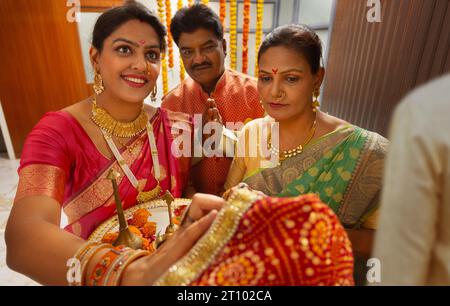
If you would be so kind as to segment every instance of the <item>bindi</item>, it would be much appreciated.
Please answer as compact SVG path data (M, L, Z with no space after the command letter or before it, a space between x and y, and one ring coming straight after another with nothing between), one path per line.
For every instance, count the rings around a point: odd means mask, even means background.
M272 71L275 76L278 72L278 68L272 68Z
M142 45L143 45L147 42L145 40L141 40L138 42Z

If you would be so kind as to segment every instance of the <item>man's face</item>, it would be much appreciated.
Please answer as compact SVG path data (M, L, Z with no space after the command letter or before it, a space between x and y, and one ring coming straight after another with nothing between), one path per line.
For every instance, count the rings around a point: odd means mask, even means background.
M224 61L226 54L226 42L217 38L212 31L201 28L191 33L182 33L178 41L178 45L183 62L189 76L204 87L214 87L216 81L220 78L224 71Z

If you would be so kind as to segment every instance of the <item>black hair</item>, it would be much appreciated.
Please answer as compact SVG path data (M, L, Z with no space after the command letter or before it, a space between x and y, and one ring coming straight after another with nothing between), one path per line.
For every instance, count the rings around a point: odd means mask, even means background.
M101 53L105 39L111 35L115 30L123 24L131 20L135 20L135 19L148 24L155 30L159 38L160 50L164 53L166 46L165 37L167 33L165 28L154 13L146 8L143 4L133 1L127 1L124 5L112 8L106 11L98 18L94 27L93 34L92 45Z
M189 7L185 7L177 11L177 12L171 21L170 31L173 38L177 45L180 37L183 32L187 33L191 33L195 31L200 28L212 31L219 40L223 40L224 32L222 24L218 15L211 9L207 6L203 4L195 4Z
M278 27L268 34L261 45L258 54L258 62L263 53L272 47L282 46L293 49L306 58L311 68L311 72L315 74L318 72L321 66L322 50L322 46L321 41L317 34L311 29L304 25L292 24Z

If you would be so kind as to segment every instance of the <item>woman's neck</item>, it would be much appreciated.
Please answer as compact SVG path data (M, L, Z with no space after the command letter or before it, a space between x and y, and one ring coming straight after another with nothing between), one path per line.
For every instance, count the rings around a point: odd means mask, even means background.
M116 97L111 96L106 92L96 97L97 105L103 108L115 119L122 122L130 122L137 118L141 112L144 102L140 103L134 103L126 102Z
M286 150L291 149L303 143L310 137L311 129L315 120L317 120L318 115L311 111L306 111L295 117L287 120L279 121L280 137L280 150Z

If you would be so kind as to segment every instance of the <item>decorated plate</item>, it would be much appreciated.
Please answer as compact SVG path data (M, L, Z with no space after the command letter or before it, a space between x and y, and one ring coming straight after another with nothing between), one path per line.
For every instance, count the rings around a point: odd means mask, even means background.
M124 212L125 218L130 226L144 234L144 237L148 238L149 242L153 241L155 237L151 237L145 236L144 223L156 225L156 229L152 228L151 236L159 233L164 234L166 228L169 224L169 217L167 205L164 200L159 199L136 205L125 210ZM100 242L108 235L112 235L118 233L119 229L119 223L117 214L104 221L88 238L89 241ZM182 211L191 203L191 199L177 198L172 202L173 215L172 213L175 224L181 217ZM136 226L137 221L135 221L138 214L142 216L143 214L147 220L141 221L139 225ZM111 241L103 241L107 243Z

